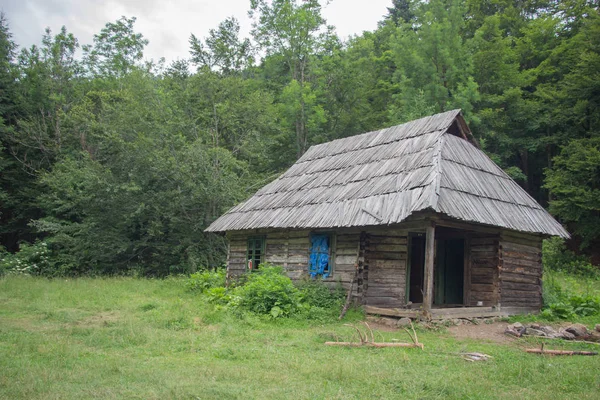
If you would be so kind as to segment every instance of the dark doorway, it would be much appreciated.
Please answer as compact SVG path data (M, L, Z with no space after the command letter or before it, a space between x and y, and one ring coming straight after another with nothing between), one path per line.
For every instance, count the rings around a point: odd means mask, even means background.
M450 239L438 239L437 244L436 261L434 277L434 304L439 305L462 305L464 302L464 267L465 240L461 238L454 238Z
M407 276L408 280L408 301L415 303L423 303L424 271L425 249L425 234L410 234L409 239L410 253L409 268Z

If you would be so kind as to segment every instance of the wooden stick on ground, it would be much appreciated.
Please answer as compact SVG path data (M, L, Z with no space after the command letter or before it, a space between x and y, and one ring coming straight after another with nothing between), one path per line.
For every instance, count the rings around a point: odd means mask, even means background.
M588 351L579 351L559 350L555 350L533 349L526 349L527 354L528 353L540 354L557 355L578 355L591 356L598 355L598 352Z
M332 346L362 347L364 346L369 347L383 348L386 347L395 347L414 348L418 347L423 349L423 344L405 343L387 343L365 342L361 343L351 342L325 342L325 345Z

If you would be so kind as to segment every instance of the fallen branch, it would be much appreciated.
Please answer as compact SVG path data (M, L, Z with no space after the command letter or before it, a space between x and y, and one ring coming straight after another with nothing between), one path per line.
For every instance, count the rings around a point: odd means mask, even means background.
M419 348L423 349L423 344L405 343L390 343L386 342L382 343L372 342L365 342L361 343L353 342L325 342L325 345L332 346L362 347L364 346L369 347L374 347L378 348L391 347L415 348Z
M542 349L526 349L527 354L528 353L540 354L557 355L578 355L591 356L598 355L598 352L588 351L580 351L558 350L546 350Z
M401 343L375 342L374 338L374 334L368 323L363 322L367 329L365 332L361 331L356 325L348 324L343 325L353 328L357 333L359 338L359 342L341 342L337 341L333 342L325 342L325 345L334 346L360 347L363 346L380 348L387 347L419 348L424 349L424 345L418 342L418 339L411 321L411 324L414 336L406 329L413 343ZM370 332L370 338L368 337Z

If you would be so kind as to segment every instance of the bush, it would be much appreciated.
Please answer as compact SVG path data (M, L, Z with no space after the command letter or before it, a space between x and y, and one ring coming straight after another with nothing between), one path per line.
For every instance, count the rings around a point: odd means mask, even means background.
M297 286L300 292L300 298L302 303L313 307L328 308L341 307L345 297L345 294L343 289L340 284L335 290L331 290L321 279L306 279L299 283Z
M600 270L592 265L587 257L578 255L571 251L566 249L564 239L556 237L544 240L542 254L544 267L554 271L563 271L589 278L600 279Z
M50 252L48 249L47 243L38 241L33 244L21 243L19 252L13 254L5 252L1 253L0 266L0 277L4 273L35 275L42 275L51 276L55 275L53 266L50 259Z
M226 269L219 269L215 271L208 271L198 272L190 275L189 279L186 283L186 287L190 290L195 291L202 293L212 288L224 288L226 281Z
M256 271L248 275L247 280L243 285L234 289L234 295L239 298L239 306L247 310L258 314L269 315L274 318L289 316L295 313L300 307L300 291L295 287L290 278L283 273L283 268L263 265Z
M584 317L600 315L600 296L596 296L589 294L582 295L569 293L560 287L560 285L553 279L552 275L546 272L544 279L543 292L544 309L540 315L548 319L572 319L578 317Z

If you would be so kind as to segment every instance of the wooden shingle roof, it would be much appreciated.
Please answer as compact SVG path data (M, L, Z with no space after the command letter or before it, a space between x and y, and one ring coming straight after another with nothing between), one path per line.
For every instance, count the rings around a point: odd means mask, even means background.
M477 146L459 110L453 110L392 127L313 146L288 170L249 199L233 208L210 225L206 231L218 232L264 228L327 228L393 224L401 222L416 211L431 210L461 220L527 232L569 237L563 227L483 152Z

